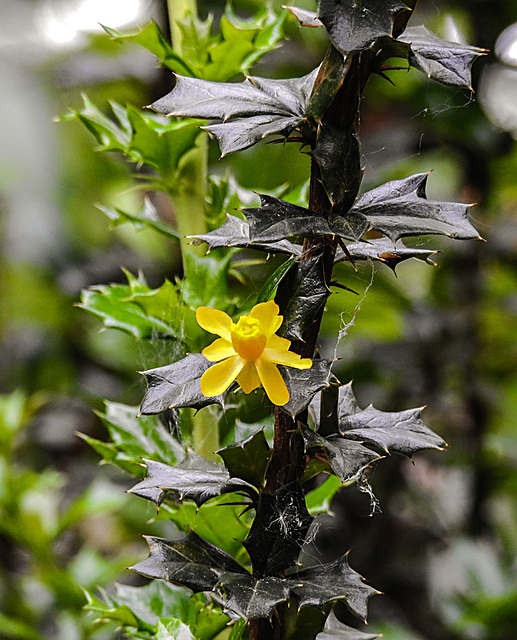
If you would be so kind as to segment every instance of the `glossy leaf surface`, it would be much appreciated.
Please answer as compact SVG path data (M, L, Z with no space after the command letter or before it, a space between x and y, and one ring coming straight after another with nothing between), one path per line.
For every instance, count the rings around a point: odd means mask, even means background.
M221 575L226 572L247 574L245 570L229 555L192 532L185 537L176 541L153 537L146 537L151 554L144 560L131 567L135 571L150 578L164 579L187 587L196 593L202 591L211 591L216 585Z
M141 414L155 414L160 413L170 408L190 407L198 409L214 403L223 404L226 393L216 397L208 398L201 393L200 382L201 375L212 365L202 354L189 354L184 358L172 364L142 372L146 378L148 386L141 407Z
M380 637L378 634L366 633L344 624L339 620L333 612L331 612L326 621L324 630L316 636L316 640L374 640Z
M304 331L314 320L316 315L331 293L325 281L323 266L321 255L294 263L292 267L281 282L278 288L277 299L281 304L281 312L284 318L284 322L279 332L282 336L291 340L301 339Z
M474 61L478 56L485 54L485 50L464 44L440 39L424 26L409 27L397 40L410 45L409 54L409 61L412 66L419 69L429 77L445 85L472 88L471 68Z
M392 35L395 21L398 14L407 9L406 3L400 0L363 0L359 2L352 0L318 0L318 17L325 27L334 46L344 55L369 48L380 37Z
M282 133L286 135L300 124L303 119L314 81L318 70L316 69L305 77L285 80L274 80L256 77L250 77L240 83L218 83L180 76L176 76L176 84L171 92L151 105L153 109L165 115L224 120L223 123L204 127L217 137L223 155L247 148L271 133Z
M422 409L418 408L397 412L386 412L380 411L371 406L363 410L358 405L352 390L351 383L340 387L338 405L338 420L340 432L344 438L363 442L385 452L402 454L410 457L419 450L434 449L442 450L446 445L442 438L425 426L421 418ZM315 398L310 408L311 415L318 429L321 429L320 414L320 398Z
M367 467L382 457L377 453L359 443L352 440L348 440L340 435L331 435L324 437L313 431L309 427L303 426L302 431L305 443L306 451L311 454L321 450L326 454L330 467L335 475L344 483L349 483L358 480Z
M257 488L262 488L270 458L272 453L264 434L264 430L261 429L244 440L229 445L219 450L217 453L223 460L231 478L238 478L248 483Z
M411 176L401 180L390 181L360 196L353 207L352 212L364 215L368 220L372 228L386 234L393 242L405 236L432 234L442 234L458 239L480 239L479 234L469 221L467 215L470 206L465 204L433 201L427 200L425 191L428 174L423 173Z
M289 367L279 367L290 392L290 399L288 403L281 408L294 418L306 409L314 396L322 389L328 385L331 376L330 369L333 363L328 360L323 360L313 359L313 364L310 369L300 370Z
M278 242L256 243L251 243L249 229L249 224L247 220L243 220L233 215L227 214L227 218L224 224L216 230L195 236L198 239L207 243L210 250L225 247L229 247L250 248L265 251L269 253L276 253L299 254L301 251L301 247L292 243L287 240L282 240Z
M231 478L222 465L212 465L208 469L205 464L199 469L189 464L172 466L151 460L144 460L148 473L147 477L131 489L131 493L152 501L159 505L161 504L166 495L178 500L191 499L199 506L216 496L226 493L243 491L247 494L255 495L255 490L249 483L237 478Z

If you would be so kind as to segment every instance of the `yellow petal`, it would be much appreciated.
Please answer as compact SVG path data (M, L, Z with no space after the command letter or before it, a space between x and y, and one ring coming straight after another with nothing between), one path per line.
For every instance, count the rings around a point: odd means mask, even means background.
M277 331L281 325L284 317L278 315L279 311L278 305L272 300L267 302L258 304L254 306L249 315L249 316L258 320L262 325L264 333L269 337Z
M265 348L261 358L267 361L287 366L299 369L309 369L312 365L312 360L308 358L301 358L299 355L289 351L283 351L275 349Z
M289 400L289 392L283 379L275 364L259 357L255 363L259 378L271 402L276 405L281 406L285 405Z
M277 349L282 351L287 351L291 345L291 341L287 339L281 337L277 335L271 335L268 339L266 346L268 348Z
M224 312L220 310L206 307L199 307L196 312L196 318L199 325L208 332L218 335L227 340L231 341L230 329L233 323L230 317Z
M209 361L213 362L217 362L232 356L236 356L236 353L231 342L229 342L223 338L219 338L210 345L203 349L202 353Z
M247 394L259 387L261 383L254 362L248 362L244 367L237 377L237 381L243 391Z
M219 395L225 391L236 378L246 363L247 362L238 356L233 356L210 367L201 377L201 391L204 396L210 397Z

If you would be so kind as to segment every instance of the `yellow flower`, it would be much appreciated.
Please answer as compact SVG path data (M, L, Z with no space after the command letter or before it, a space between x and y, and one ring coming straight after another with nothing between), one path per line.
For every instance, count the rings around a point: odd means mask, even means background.
M198 307L196 314L197 321L203 329L220 337L201 352L209 361L218 363L209 368L201 377L201 391L207 398L223 393L235 379L247 395L262 384L272 403L279 406L285 405L289 400L289 392L276 364L293 367L299 369L309 369L312 365L312 360L307 358L302 359L299 355L289 351L290 341L274 334L282 325L283 317L279 315L279 307L273 300L255 305L248 315L241 316L236 324L221 310L205 307Z

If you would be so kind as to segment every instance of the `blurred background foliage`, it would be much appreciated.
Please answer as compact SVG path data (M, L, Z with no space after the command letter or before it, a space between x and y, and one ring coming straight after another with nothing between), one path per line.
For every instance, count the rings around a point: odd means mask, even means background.
M427 405L425 422L451 444L447 453L419 454L414 462L392 459L377 469L371 481L383 511L370 518L370 498L347 487L338 494L309 554L323 562L350 548L351 565L385 594L371 600L370 626L390 640L508 640L517 629L517 340L517 32L517 5L511 0L420 0L412 24L424 23L444 39L463 39L491 51L474 65L475 96L432 83L416 70L389 72L395 87L379 77L369 84L362 107L361 130L365 171L364 188L430 169L429 198L478 203L470 214L486 243L420 238L417 245L440 250L437 269L415 260L399 265L396 278L386 266L341 267L337 276L358 295L342 291L331 296L321 338L321 355L341 358L334 369L344 383L354 378L359 403L388 411ZM106 440L106 424L91 411L103 409L103 399L137 406L144 389L138 371L170 362L175 341L154 338L146 340L102 326L101 322L77 307L83 288L111 283L128 284L121 266L135 276L141 271L152 288L182 274L179 244L150 230L112 224L96 204L135 213L142 209L146 195L164 220L174 223L174 212L165 194L136 188L133 175L141 169L115 153L97 153L93 137L78 121L55 123L55 117L82 107L81 91L108 116L111 101L141 107L170 89L170 72L158 68L154 56L134 44L114 42L99 29L98 22L126 32L153 19L167 32L165 0L1 0L0 82L2 86L0 160L1 251L0 256L0 638L117 638L116 626L99 629L94 615L81 612L86 599L81 590L137 580L122 568L145 555L145 546L136 533L161 534L164 523L154 522L146 502L124 495L131 479L113 467L97 467L98 457L75 432L94 440ZM310 161L292 145L262 145L219 162L215 143L210 150L211 172L224 177L230 171L241 188L240 201L252 201L252 192L283 189L283 197L301 201ZM319 63L326 45L322 31L298 28L293 19L284 25L289 39L252 69L257 76L284 77L305 74ZM245 17L263 6L261 2L234 0L234 11ZM201 15L221 16L223 2L199 2ZM249 266L260 284L276 266ZM297 5L313 8L308 0Z

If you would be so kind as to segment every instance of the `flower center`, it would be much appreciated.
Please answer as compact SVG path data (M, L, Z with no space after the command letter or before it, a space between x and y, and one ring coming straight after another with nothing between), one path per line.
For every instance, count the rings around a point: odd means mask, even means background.
M241 316L236 324L231 327L231 334L232 344L235 350L240 356L248 361L255 361L263 352L267 342L267 338L263 330L261 323L256 319L246 316Z

